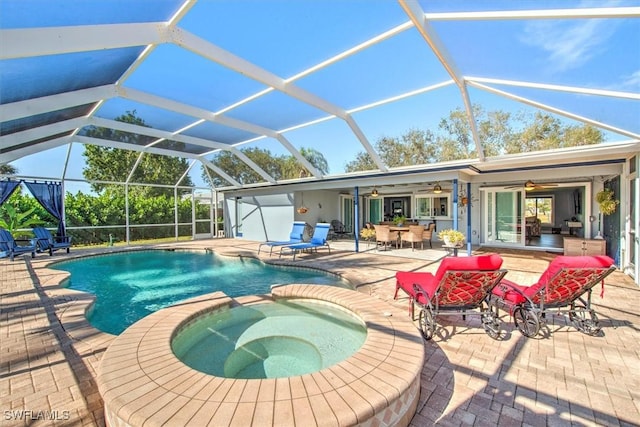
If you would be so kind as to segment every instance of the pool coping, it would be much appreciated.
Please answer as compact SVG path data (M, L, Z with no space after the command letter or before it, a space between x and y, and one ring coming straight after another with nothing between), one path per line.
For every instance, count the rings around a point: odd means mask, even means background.
M407 426L415 413L420 391L420 375L424 361L424 344L419 332L403 312L385 302L357 291L321 285L286 285L274 287L270 295L231 298L220 292L199 296L159 311L140 320L114 339L102 358L97 383L103 399L107 424L113 426L138 425L152 426L169 425L205 425L212 422L217 425L271 425L275 426L314 425L388 425ZM177 329L194 317L222 307L266 302L283 298L320 300L341 306L359 316L367 326L367 337L362 347L353 355L340 363L314 373L295 377L271 379L240 379L220 378L194 370L180 361L171 351L171 340Z

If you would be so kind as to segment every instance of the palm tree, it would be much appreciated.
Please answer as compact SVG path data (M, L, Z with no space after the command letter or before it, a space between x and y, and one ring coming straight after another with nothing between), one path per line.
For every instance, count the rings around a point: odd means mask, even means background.
M3 164L1 165L0 166L0 174L9 175L15 175L18 173L18 169L13 166L9 164Z
M287 156L282 163L282 177L286 179L301 178L309 176L309 171L297 161L295 157L291 156ZM317 169L323 174L327 174L329 170L328 162L322 153L312 148L301 147L299 151L302 156L306 159Z

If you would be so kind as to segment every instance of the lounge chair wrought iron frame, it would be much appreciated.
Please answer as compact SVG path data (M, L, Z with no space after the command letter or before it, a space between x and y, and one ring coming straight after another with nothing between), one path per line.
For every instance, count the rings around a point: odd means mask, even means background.
M586 335L595 336L600 335L601 329L596 312L592 307L592 292L595 285L600 282L604 287L604 279L616 269L613 259L606 256L559 256L552 261L537 283L530 286L522 286L504 279L494 290L489 302L497 317L500 309L507 310L512 317L516 328L526 337L535 337L546 322L549 314L565 317L577 329Z
M447 315L462 315L464 320L467 315L480 315L485 332L496 340L500 334L500 322L487 302L488 295L496 284L507 274L506 270L487 271L479 270L468 270L466 271L451 271L446 273L437 289L436 294L431 297L418 284L414 284L415 302L420 307L419 320L420 329L424 338L429 341L435 333L437 324L437 317ZM453 296L456 289L471 282L478 282L480 287L472 293L465 294L467 298Z
M409 296L409 311L413 320L415 316L414 305L418 305L420 309L418 320L420 329L424 338L429 341L435 334L438 316L455 315L462 315L464 320L469 315L480 315L485 332L496 340L500 335L500 322L488 302L492 290L504 277L508 272L501 268L502 258L496 254L471 257L453 258L444 258L436 274L414 272L403 278L401 272L396 274L397 281L394 299L397 299L398 289L403 289ZM412 277L414 282L411 290L401 283L402 279L411 280Z
M34 227L32 231L36 237L36 244L38 252L48 252L51 257L54 251L65 249L67 254L70 252L71 242L71 236L53 236L49 230L44 227Z

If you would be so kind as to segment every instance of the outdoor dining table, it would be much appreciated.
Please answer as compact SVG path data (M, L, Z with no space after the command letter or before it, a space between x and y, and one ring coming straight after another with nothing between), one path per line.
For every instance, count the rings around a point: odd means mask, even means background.
M393 232L397 232L396 245L396 249L398 249L401 238L401 232L405 231L409 231L409 226L391 226L390 225L389 230Z

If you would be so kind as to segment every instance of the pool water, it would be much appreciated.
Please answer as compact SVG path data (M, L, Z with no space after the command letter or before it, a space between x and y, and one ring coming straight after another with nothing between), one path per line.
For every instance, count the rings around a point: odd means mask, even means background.
M55 264L53 268L70 272L71 276L67 286L72 289L93 293L97 298L87 316L90 323L102 331L117 335L141 318L160 309L189 298L220 290L231 297L269 293L271 285L292 283L321 284L345 287L350 287L337 276L314 270L271 266L254 259L222 257L210 252L150 250L126 252L67 261Z
M366 328L361 320L348 312L329 304L310 301L278 302L221 309L200 317L177 333L171 344L174 354L187 365L199 371L220 377L250 379L290 377L315 372L333 365L349 357L362 346L366 338Z

